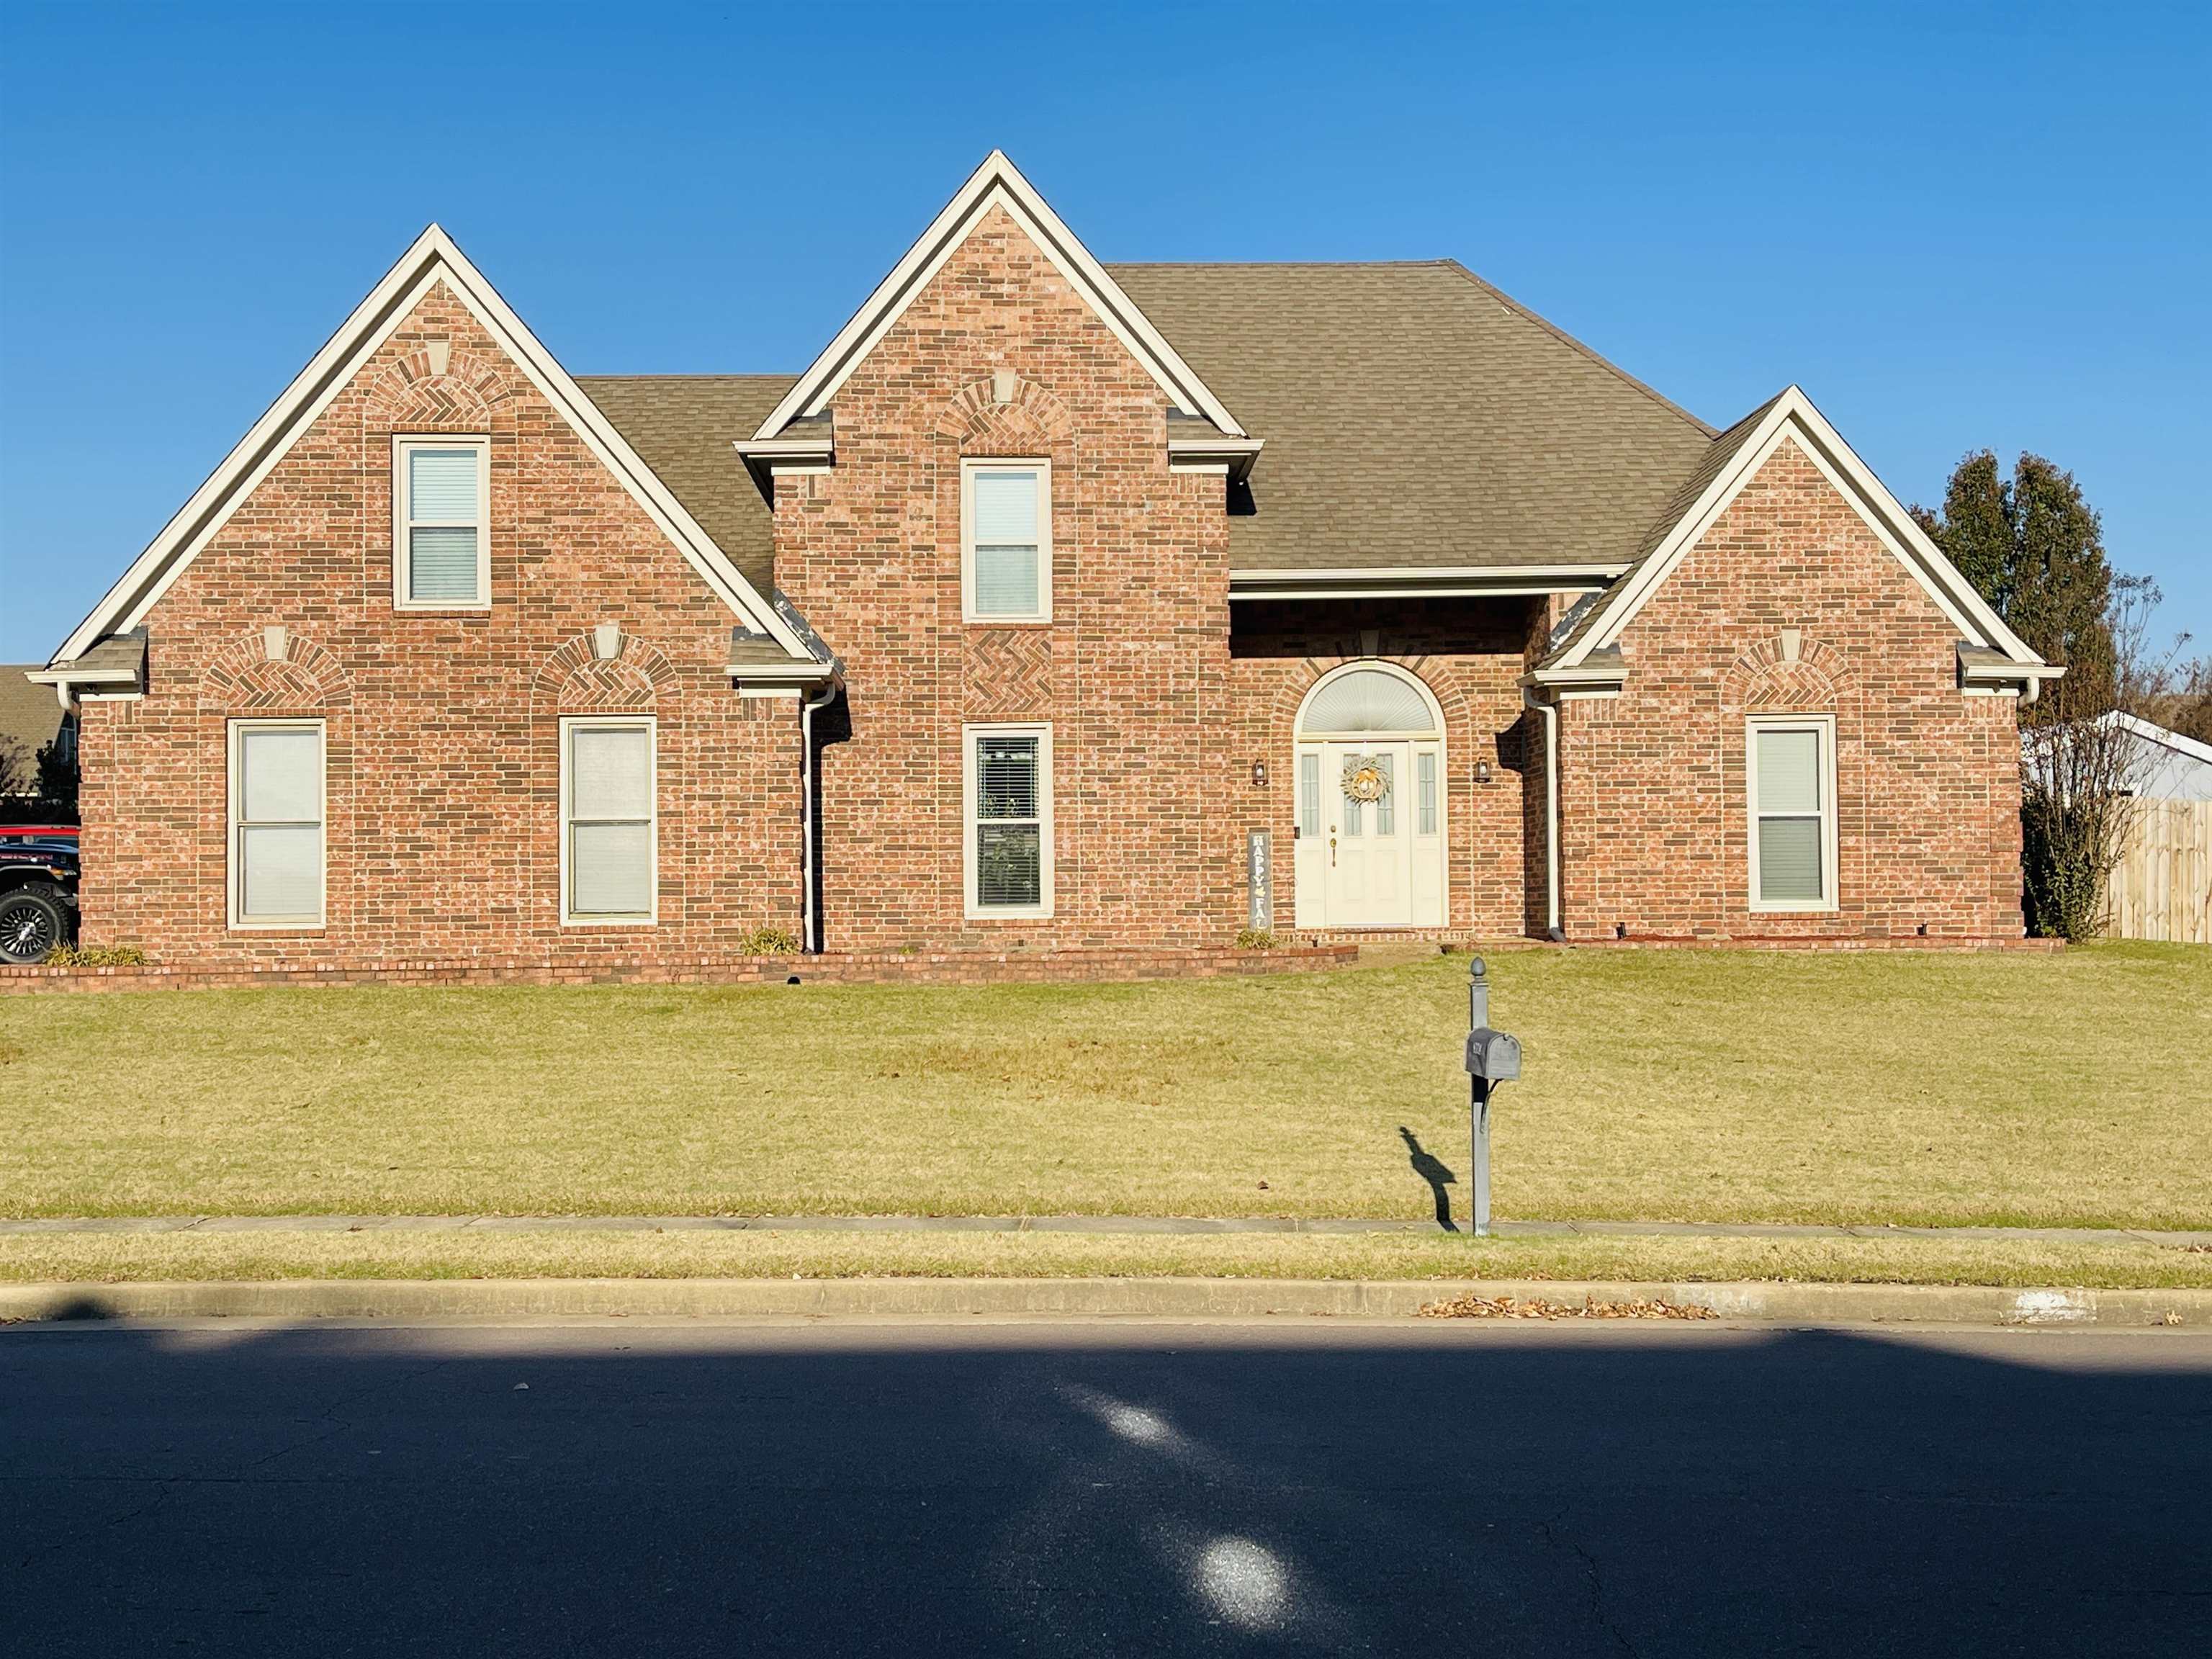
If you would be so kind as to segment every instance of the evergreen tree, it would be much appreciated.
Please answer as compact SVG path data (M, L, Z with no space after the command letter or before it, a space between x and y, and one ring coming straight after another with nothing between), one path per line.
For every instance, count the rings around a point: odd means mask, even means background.
M2042 721L2092 717L2115 706L2118 692L2112 613L2114 580L2102 541L2100 516L2087 503L2073 476L2042 457L2023 453L2007 478L1991 452L1984 450L1966 455L1950 477L1941 514L1915 507L1914 518L2010 627L2045 659L2066 665L2069 672L2023 714Z

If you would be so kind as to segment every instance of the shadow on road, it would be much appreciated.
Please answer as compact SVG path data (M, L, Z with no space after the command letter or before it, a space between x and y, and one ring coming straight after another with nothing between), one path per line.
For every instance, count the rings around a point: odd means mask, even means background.
M2212 1466L2212 1352L2198 1337L1991 1334L1913 1338L1682 1328L629 1324L583 1326L159 1330L92 1324L0 1331L0 1538L13 1638L42 1655L164 1650L867 1655L1998 1653L2212 1651L2205 1547Z

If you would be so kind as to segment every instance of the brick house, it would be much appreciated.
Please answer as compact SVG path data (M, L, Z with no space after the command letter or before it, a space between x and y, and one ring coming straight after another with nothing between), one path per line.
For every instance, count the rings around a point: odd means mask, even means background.
M2020 935L2015 707L2055 671L2005 629L1796 388L1717 433L1454 264L1101 266L1003 155L992 155L803 374L572 378L438 228L426 231L40 672L81 714L86 939L209 967L423 960L633 966L734 954L763 926L827 951L1220 946L1252 919L1316 937L1379 929L1569 939L2003 939Z

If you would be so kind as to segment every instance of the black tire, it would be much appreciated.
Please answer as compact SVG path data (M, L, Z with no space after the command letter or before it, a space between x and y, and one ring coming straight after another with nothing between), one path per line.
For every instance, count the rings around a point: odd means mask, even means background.
M35 964L70 939L72 932L70 908L64 902L58 890L46 884L30 884L0 892L0 962L18 965Z

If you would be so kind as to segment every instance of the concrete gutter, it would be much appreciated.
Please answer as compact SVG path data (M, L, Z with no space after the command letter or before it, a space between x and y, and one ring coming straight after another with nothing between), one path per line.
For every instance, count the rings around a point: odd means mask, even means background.
M653 1317L1127 1317L1243 1319L1288 1316L1407 1319L1425 1304L1466 1294L1557 1302L1656 1300L1711 1308L1725 1320L1815 1326L1899 1323L2029 1327L2212 1327L2212 1290L2100 1290L1747 1282L1678 1283L1537 1280L1351 1281L1247 1279L981 1279L854 1278L813 1279L721 1279L322 1280L23 1284L0 1285L0 1322L106 1319L151 1322L228 1317L275 1321Z

